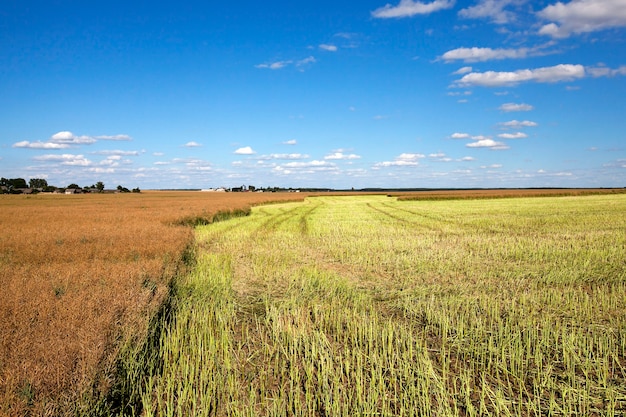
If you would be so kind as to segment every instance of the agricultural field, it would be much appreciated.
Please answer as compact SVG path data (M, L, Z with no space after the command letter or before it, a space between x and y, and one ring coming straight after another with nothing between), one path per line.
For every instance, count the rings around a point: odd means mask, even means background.
M521 198L514 199L402 201L386 196L312 197L300 202L255 207L249 216L195 228L194 268L174 283L169 313L163 315L152 343L154 350L126 361L128 391L119 413L149 416L305 416L368 415L393 416L614 416L626 413L626 194Z
M236 193L144 192L140 194L39 195L0 195L0 398L0 416L43 415L92 415L93 405L103 401L115 391L118 363L124 351L146 339L150 321L169 297L171 283L193 260L189 249L193 247L193 226L225 217L248 214L250 206L271 201L300 200L304 197L286 193Z

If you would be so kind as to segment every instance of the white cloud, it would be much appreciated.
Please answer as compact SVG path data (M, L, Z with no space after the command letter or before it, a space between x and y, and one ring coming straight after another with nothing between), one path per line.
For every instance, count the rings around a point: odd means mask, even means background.
M455 85L461 87L474 86L493 87L512 86L524 82L534 81L540 83L549 83L569 81L585 77L585 69L582 65L560 64L559 65L534 69L525 69L512 72L503 72L489 71L481 73L474 72L464 75L461 79L456 81Z
M326 161L312 160L314 161L304 162L289 162L285 164L283 164L284 167L295 168L309 168L330 167L335 165Z
M200 147L203 146L199 143L194 141L190 141L185 144L184 147Z
M402 153L392 161L387 161L376 163L373 168L388 167L418 166L419 164L418 160L426 157L422 154L412 153Z
M460 161L465 162L470 162L475 160L475 158L470 156L468 156L461 158Z
M43 142L39 141L33 142L25 141L21 141L12 145L13 147L18 148L42 149L64 149L69 148L69 145L50 142Z
M521 59L530 56L535 50L530 48L508 49L501 48L495 49L484 47L473 47L469 48L465 47L455 49L446 52L439 58L444 61L449 62L460 60L467 62L482 62L491 60L514 59ZM470 72L472 67L463 67L466 68L470 68ZM460 74L462 73L457 71L456 73Z
M518 129L524 127L536 127L538 124L535 122L526 120L522 121L514 120L510 120L512 121L503 122L499 124L501 127L505 128Z
M260 64L259 64L254 67L261 69L266 69L277 70L285 67L293 63L293 61L276 61L276 62Z
M466 147L473 148L488 148L496 150L501 150L510 149L505 143L495 141L491 139L482 139L475 142L470 143L466 144Z
M480 0L477 5L466 8L460 10L458 15L463 18L469 18L473 19L482 18L489 18L493 23L502 24L508 23L515 20L515 14L503 9L512 4L514 5L523 3L525 1L515 0Z
M33 159L37 161L48 162L58 162L62 165L73 166L89 166L92 162L84 157L83 155L66 154L56 155L48 154L34 157Z
M463 67L454 72L453 74L457 75L461 75L466 74L472 72L473 68L470 66L467 66Z
M21 141L14 144L13 147L19 148L42 149L65 149L72 146L93 144L99 140L103 140L128 141L133 139L127 135L113 135L91 136L84 135L78 136L69 131L60 131L51 136L48 141L37 141L33 142L27 141Z
M319 48L326 51L335 52L338 50L337 46L330 44L321 44L320 43Z
M235 154L242 155L252 155L256 153L250 146L245 146L247 147L241 147L234 151Z
M292 139L290 140L289 140L282 142L282 144L287 145L295 145L297 144L297 140L293 139Z
M285 153L283 154L275 154L263 155L259 157L259 160L292 160L305 159L309 158L309 155L305 154L295 153Z
M527 137L527 134L526 134L522 132L518 132L514 133L503 133L498 135L499 138L504 139L522 139Z
M348 160L359 159L362 157L361 156L354 154L348 154L342 153L344 152L340 150L332 153L324 157L325 160Z
M457 133L453 133L450 137L453 139L469 139L470 137L471 136L467 133L461 133L455 132Z
M99 151L93 152L93 154L104 155L111 155L130 156L135 156L139 155L140 152L136 151L132 151L114 150L103 150Z
M568 37L572 34L587 33L611 28L622 27L626 27L626 3L622 0L573 0L566 4L558 2L545 8L537 13L539 17L552 22L541 27L539 34L551 36L555 38L564 38Z
M533 105L529 105L524 103L505 103L499 107L500 110L504 112L530 111L534 109Z
M444 153L442 152L438 152L440 153L432 153L428 155L429 158L437 162L451 162L454 160L453 159L449 157Z
M447 9L453 7L455 3L455 0L436 0L430 3L423 3L419 1L407 0L401 0L397 6L393 6L390 4L385 5L385 6L375 10L371 13L374 18L397 18L408 17L416 15L420 15L429 14L443 9Z
M51 136L49 141L53 143L65 144L72 145L94 144L97 140L93 137L84 135L80 136L75 136L72 132L68 131L61 131Z
M131 141L132 139L133 138L128 135L121 134L117 135L108 135L96 136L95 139L101 140L122 141Z
M587 72L593 77L597 78L600 77L612 77L620 75L626 75L626 64L616 69L612 69L604 66L586 67Z
M310 56L306 58L298 61L294 64L298 67L313 63L317 62L315 58L312 56Z

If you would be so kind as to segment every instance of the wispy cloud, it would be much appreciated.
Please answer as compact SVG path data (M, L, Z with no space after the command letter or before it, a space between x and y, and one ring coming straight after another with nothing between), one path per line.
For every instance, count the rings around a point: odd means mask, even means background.
M546 7L537 13L538 17L553 22L544 25L539 29L539 34L546 35L556 38L564 38L568 37L572 34L576 34L592 32L619 27L626 27L626 5L623 0L573 0L568 3L556 2L558 3Z
M483 18L490 19L493 23L500 24L505 24L515 20L515 13L504 9L508 6L521 4L525 2L524 0L480 0L477 4L460 10L458 14L460 18L476 19Z
M290 140L289 140L282 142L282 144L287 145L295 145L297 144L297 140L296 139L292 139Z
M498 124L503 128L510 129L517 129L525 127L535 127L539 125L535 122L527 120L522 121L514 120L510 120L512 121L503 122Z
M515 133L503 133L498 135L499 138L504 139L522 139L527 137L528 135L522 132L517 132Z
M299 60L291 60L277 61L268 63L264 63L256 65L255 64L255 68L262 69L278 70L285 68L289 66L293 66L301 70L305 66L318 62L314 56L310 56Z
M140 152L138 151L133 151L113 150L103 150L99 151L93 152L93 154L102 155L110 155L129 156L136 156L140 154Z
M319 48L325 51L334 52L335 52L338 50L337 46L330 44L321 44L320 43Z
M262 155L257 158L260 160L294 160L305 159L309 158L309 154L293 153L274 153L267 155Z
M505 103L499 107L500 110L504 112L512 112L527 111L531 111L535 108L533 106L528 104L522 103Z
M281 69L293 63L293 61L274 61L276 62L266 63L255 65L255 68L276 70Z
M200 147L203 146L199 143L194 141L190 141L183 145L185 147L189 147L191 148L196 147Z
M456 0L438 0L428 3L424 3L419 1L405 0L401 0L397 6L393 6L390 4L375 10L371 13L374 18L397 18L410 17L416 15L423 15L432 13L441 10L450 8L454 6Z

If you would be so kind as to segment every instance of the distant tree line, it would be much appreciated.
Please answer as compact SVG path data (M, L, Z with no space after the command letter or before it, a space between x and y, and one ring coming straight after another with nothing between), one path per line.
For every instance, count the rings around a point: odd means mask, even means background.
M118 184L117 189L107 190L103 182L99 181L89 186L82 187L74 183L70 184L66 187L60 187L49 185L46 179L38 178L32 178L27 183L25 179L21 178L8 179L3 177L0 180L0 193L21 194L26 193L28 194L42 192L55 193L61 193L70 190L74 193L103 193L108 192L133 193L137 193L141 192L138 187L131 190Z

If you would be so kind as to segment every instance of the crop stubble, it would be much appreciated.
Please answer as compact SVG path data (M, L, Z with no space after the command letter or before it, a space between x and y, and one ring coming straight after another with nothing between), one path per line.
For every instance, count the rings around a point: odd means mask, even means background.
M477 201L434 201L400 202L384 197L311 198L305 203L255 208L251 217L197 229L198 267L179 285L179 313L161 337L162 372L149 377L142 397L145 415L459 415L616 415L626 412L626 245L626 199L624 195Z

